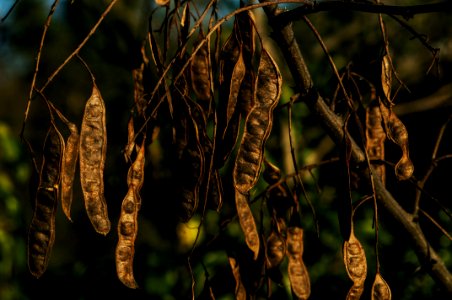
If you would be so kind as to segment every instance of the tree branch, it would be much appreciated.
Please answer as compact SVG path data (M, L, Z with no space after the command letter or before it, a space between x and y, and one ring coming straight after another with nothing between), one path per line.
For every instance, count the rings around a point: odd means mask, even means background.
M274 21L277 16L285 14L280 12L276 6L266 7L265 9L267 16L274 31L273 36L277 42L291 71L295 81L299 94L309 107L312 112L317 116L327 132L338 146L343 141L344 131L343 121L334 112L330 110L326 103L313 86L312 79L294 35L291 23L286 23L286 26L279 27L280 23L276 25ZM375 186L375 190L378 200L403 228L413 242L415 251L421 264L430 274L435 281L440 284L448 293L452 294L452 276L442 260L428 242L417 222L413 221L413 217L403 209L384 186L378 176L374 176ZM365 160L365 155L359 146L352 139L351 143L352 159L355 164L362 164ZM341 1L330 1L329 3L339 3L348 5ZM373 169L372 174L377 174ZM262 2L270 2L268 1L262 0Z
M422 14L436 12L447 12L452 10L452 2L444 2L419 5L398 6L390 5L378 4L368 1L356 1L332 0L330 1L324 1L320 2L314 1L310 4L305 4L292 10L279 13L274 19L274 22L280 26L284 26L293 21L300 19L305 15L325 11L354 11L372 13L377 13L401 16L407 20L412 18L417 14Z

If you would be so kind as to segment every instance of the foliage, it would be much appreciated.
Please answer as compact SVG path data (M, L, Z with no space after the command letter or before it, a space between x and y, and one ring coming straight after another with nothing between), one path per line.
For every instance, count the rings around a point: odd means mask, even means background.
M444 299L452 289L444 280L450 277L450 213L448 179L451 153L450 142L451 46L448 14L437 10L423 14L434 4L416 7L380 5L369 2L323 1L316 6L307 1L279 4L278 10L265 1L244 5L235 1L74 1L18 1L8 14L0 10L5 43L0 47L0 65L4 72L0 93L6 97L0 130L0 242L1 299L32 299L50 296L78 299L116 297L176 299L187 297L225 299L244 297L290 299L346 298L347 293L363 293L362 298L370 298L375 276L387 282L394 299ZM49 160L56 150L43 145L49 128L55 128L68 144L74 125L81 130L80 157L73 181L67 179L45 186L45 162L58 170L65 169ZM57 193L62 184L73 188L73 202L64 199L50 219L55 221L55 243L41 243L44 225L32 215L40 205L42 191ZM38 249L40 254L28 257L46 272L30 274L26 264L28 249ZM41 246L52 253L40 265ZM438 6L450 11L449 4ZM20 141L12 132L20 133Z

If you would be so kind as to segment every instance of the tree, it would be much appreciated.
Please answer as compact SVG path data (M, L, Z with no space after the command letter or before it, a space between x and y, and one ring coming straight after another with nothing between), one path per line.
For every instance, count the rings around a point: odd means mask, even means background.
M33 214L28 216L23 234L28 246L28 267L35 279L22 271L19 285L28 284L33 288L16 294L33 297L47 291L60 295L55 283L71 292L69 298L86 298L124 295L139 298L232 297L321 299L335 297L386 299L412 299L416 297L441 299L452 293L452 277L450 273L450 209L447 200L447 168L451 156L448 138L450 115L450 92L450 53L441 56L435 44L447 45L447 13L452 6L448 3L397 6L375 2L319 1L232 3L205 1L108 2L55 2L48 11L42 34L30 35L30 41L18 40L13 32L36 27L36 23L16 27L21 17L34 7L15 3L1 22L10 22L11 45L28 52L31 42L37 55L29 74L27 102L20 138L31 159L30 197ZM418 31L424 21L433 24L427 35ZM48 10L36 1L36 12Z

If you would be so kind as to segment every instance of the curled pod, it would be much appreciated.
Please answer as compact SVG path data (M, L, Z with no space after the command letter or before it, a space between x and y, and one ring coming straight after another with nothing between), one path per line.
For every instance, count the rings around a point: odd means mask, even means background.
M374 300L390 300L392 297L391 291L388 284L387 283L383 278L380 273L377 273L372 286L371 295L371 299Z
M71 220L70 214L73 197L73 185L76 167L77 162L79 153L79 138L80 138L78 130L75 124L71 123L68 123L70 134L67 140L65 149L63 153L61 169L61 196L62 209L68 219Z
M265 159L264 162L264 166L263 177L265 181L269 184L276 184L281 178L281 170L275 165L269 161Z
M385 156L384 147L384 143L386 139L386 134L383 127L383 121L380 109L378 105L371 105L366 108L366 149L368 156L370 160L384 160ZM384 185L385 182L385 164L374 165L374 166L378 176L380 177Z
M39 183L35 198L35 206L33 215L28 234L28 263L29 269L32 275L39 278L46 270L55 238L55 218L57 206L58 187L60 180L60 173L64 148L64 139L53 123L47 133L44 144L43 153L43 159L39 176Z
M248 192L256 183L259 177L261 166L263 160L264 148L272 127L273 119L273 111L277 104L281 93L282 81L282 77L276 64L268 52L264 49L261 54L256 83L256 103L246 119L244 132L234 165L233 178L235 188L243 194Z
M135 253L134 245L138 230L137 217L140 206L140 201L139 196L136 190L133 186L130 186L121 206L121 211L118 224L118 241L115 252L115 257L117 276L123 284L130 288L137 288L138 286L134 278L133 267L134 251Z
M248 247L254 254L254 259L257 259L259 253L260 243L259 237L255 221L251 210L248 203L248 195L243 194L236 190L235 195L237 213L239 220L239 222L245 237L245 241Z
M354 234L353 230L352 230L348 241L345 241L343 247L343 256L344 262L348 276L353 281L355 286L361 286L363 285L367 275L367 263L364 249L359 241Z
M235 292L235 299L240 300L246 300L247 298L246 290L241 280L240 271L238 263L235 258L231 257L228 257L229 263L236 283Z
M128 137L128 141L124 151L125 162L129 162L132 154L135 147L135 136L134 125L133 116L131 115L129 119L127 127Z
M288 275L292 290L295 295L300 299L308 299L311 291L309 275L306 267L302 259L303 251L303 230L299 227L288 227L287 230L287 241L288 271Z
M104 194L104 184L103 175L105 163L107 142L106 123L106 114L104 102L96 85L93 85L92 93L85 106L80 135L80 141L79 156L81 185L85 203L85 207L89 218L93 226L97 232L106 235L110 230L110 222L108 216L107 205Z
M285 256L286 250L286 246L285 241L280 234L273 230L268 237L266 243L266 261L268 269L271 269L279 266L283 260Z
M401 148L402 152L402 156L398 162L395 167L395 173L398 180L405 180L409 179L412 175L414 171L414 166L412 162L409 157L409 151L408 132L405 126L399 118L391 111L388 108L381 104L380 107L386 130L387 135L390 140Z

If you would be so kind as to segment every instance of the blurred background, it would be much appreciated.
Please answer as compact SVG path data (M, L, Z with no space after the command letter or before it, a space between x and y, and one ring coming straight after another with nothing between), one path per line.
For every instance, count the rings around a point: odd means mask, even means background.
M228 255L244 256L246 251L238 222L233 220L234 206L226 199L221 214L209 209L200 228L199 245L187 260L201 220L199 213L186 224L179 223L172 201L172 162L165 150L170 140L161 137L149 147L142 208L139 214L139 233L136 241L134 269L139 288L131 290L123 286L116 277L114 254L117 239L116 226L122 199L127 190L126 177L128 167L122 153L127 140L127 123L133 102L133 70L140 65L140 47L149 29L149 15L158 6L150 0L123 0L118 2L80 53L93 72L107 107L108 156L105 172L106 195L113 230L105 237L94 232L84 210L79 180L76 176L72 224L58 208L56 223L56 239L47 271L39 280L31 277L27 265L27 233L33 211L33 168L26 144L19 137L44 24L53 1L33 0L1 0L0 5L0 178L0 299L42 299L47 296L65 299L103 299L109 297L133 299L185 299L190 298L193 281L195 296L208 297L210 286L216 299L233 299L235 284L228 262ZM392 18L384 16L394 68L407 88L401 88L395 96L395 111L406 126L410 135L410 154L415 166L415 177L421 179L430 165L434 146L440 129L452 115L452 20L450 13L421 14L404 21L432 47L440 49L437 57L408 30ZM342 239L339 230L336 206L338 165L330 162L303 176L306 190L318 217L319 233L306 198L301 200L305 238L304 260L310 273L312 288L311 299L344 299L351 284L346 274L341 255ZM339 71L350 68L364 76L372 76L383 49L377 15L342 11L317 13L308 17L321 35ZM383 276L391 287L394 299L448 299L419 264L406 234L392 218L380 210L380 259ZM50 75L81 42L101 15L109 1L67 0L58 5L44 43L36 86L41 87ZM46 89L45 94L70 120L80 125L84 105L91 92L91 78L80 62L74 58ZM303 102L292 108L292 133L296 141L296 154L300 165L316 164L338 156L338 151ZM325 99L332 99L337 86L331 67L315 36L303 21L294 21L295 32L316 86ZM451 233L450 202L451 160L446 159L440 162L425 186L431 197L423 197L420 206L447 231ZM287 110L276 108L273 128L265 155L287 174L293 171L287 149ZM366 202L356 215L356 233L365 247L369 268L364 299L369 299L375 268L374 233L372 203ZM37 152L41 150L48 123L48 112L43 100L35 96L25 128L25 137ZM277 61L285 82L281 103L288 103L294 84L261 9L255 11L258 30ZM426 217L419 219L429 240L452 271L452 242ZM412 182L399 182L389 173L388 188L402 206L411 212L416 190ZM273 299L292 299L288 279L284 277L274 288ZM452 154L451 130L448 126L439 147L438 156ZM219 2L218 9L220 17L239 7L238 1ZM388 160L395 162L399 153L397 148L388 147ZM153 16L153 27L161 21L165 10L161 7ZM231 30L232 20L223 25L223 42ZM415 1L388 1L387 4L421 4ZM254 195L266 188L261 181ZM200 11L208 1L197 1ZM261 202L252 207L257 212Z

